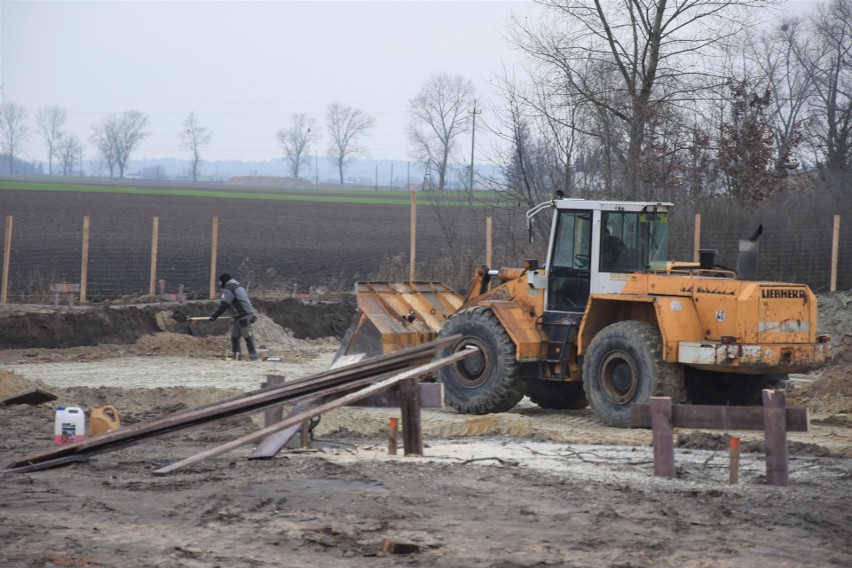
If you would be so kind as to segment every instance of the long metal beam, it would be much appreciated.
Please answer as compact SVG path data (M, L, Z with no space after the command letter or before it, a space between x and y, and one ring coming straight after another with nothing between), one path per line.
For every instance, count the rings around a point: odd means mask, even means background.
M386 378L397 372L433 358L437 350L457 340L457 336L443 338L398 352L373 358L292 381L281 386L256 390L224 400L129 426L72 444L59 447L47 452L27 456L10 464L0 473L34 471L79 460L83 457L111 451L171 433L197 427L206 423L255 413L283 403L293 403L346 392Z
M389 388L401 381L431 372L431 371L458 361L471 355L475 352L476 348L472 348L399 373L393 374L389 377L329 402L322 404L307 411L287 418L277 423L222 445L156 470L154 473L158 475L167 474L191 465L196 464L244 445L261 439L273 433L301 423L327 411L346 405Z

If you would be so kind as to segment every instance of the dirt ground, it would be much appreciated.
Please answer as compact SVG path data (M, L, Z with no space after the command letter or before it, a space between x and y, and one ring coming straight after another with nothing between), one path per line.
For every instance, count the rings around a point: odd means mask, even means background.
M324 415L314 435L348 445L342 448L285 451L273 460L248 460L249 446L166 476L153 476L153 470L258 429L263 417L243 418L96 456L85 462L39 472L0 475L0 566L244 567L289 566L345 567L354 566L522 567L543 566L612 567L691 566L852 566L851 500L852 486L852 337L851 292L821 298L822 330L834 335L835 363L818 374L794 377L788 400L811 408L811 432L789 434L790 484L784 488L766 486L761 433L677 431L676 479L654 478L650 432L602 427L589 410L564 412L542 410L526 401L508 414L466 417L446 408L423 410L425 457L388 456L385 429L394 409L345 408ZM227 340L219 329L186 329L180 315L190 310L158 307L121 317L158 328L121 343L83 344L62 349L0 349L0 398L36 385L59 396L53 403L0 407L0 467L26 455L51 449L55 406L113 404L125 426L254 389L271 373L293 379L327 369L338 345L333 338L309 337L283 322L281 313L258 321L257 334L265 360L257 363L224 360ZM739 485L728 484L727 437L736 433L744 439ZM59 311L41 322L65 321L80 339L90 316ZM27 310L18 308L0 314L0 328ZM397 552L382 552L383 540L399 543ZM317 312L321 319L333 320L332 312Z

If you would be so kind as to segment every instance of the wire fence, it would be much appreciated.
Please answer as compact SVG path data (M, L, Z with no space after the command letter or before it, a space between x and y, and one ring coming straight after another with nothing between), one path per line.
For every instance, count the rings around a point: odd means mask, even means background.
M211 298L211 275L229 270L247 285L286 297L320 288L336 292L349 292L354 281L373 278L393 280L408 279L410 246L407 215L394 225L378 224L365 241L346 233L337 234L327 224L315 223L311 231L260 238L248 234L233 223L221 224L215 248L216 266L212 266L214 237L210 219L193 229L164 225L157 236L154 295L183 293L187 299ZM95 220L86 236L83 221L47 230L37 211L26 216L6 217L2 299L7 303L49 304L73 299L135 301L150 300L153 233L151 220L129 220L110 229L99 228ZM769 228L759 240L758 277L763 280L805 283L817 292L829 292L834 276L837 290L852 289L852 229L842 226L837 232L831 216L817 226L776 232ZM428 223L417 225L417 278L442 280L462 290L474 267L485 262L485 226L466 221L457 238L464 246L449 244L447 237ZM700 234L700 247L717 249L716 261L719 265L736 269L739 241L747 231L719 231L705 225ZM519 266L523 258L517 242L524 240L522 230L494 232L494 266ZM670 229L670 259L687 261L693 258L695 225L682 219ZM55 292L64 283L81 287L80 292Z
M788 230L777 233L765 232L758 241L758 275L760 279L779 282L791 282L807 284L814 292L829 292L832 284L832 267L835 267L835 288L839 290L852 289L852 231L846 230L837 235L836 242L837 250L836 263L833 254L835 240L833 218L828 218L824 226L804 229ZM747 232L716 231L712 228L704 228L700 234L701 248L717 249L716 264L736 270L739 251L739 241L747 237ZM694 252L693 234L683 231L670 234L670 258L681 260L692 260Z

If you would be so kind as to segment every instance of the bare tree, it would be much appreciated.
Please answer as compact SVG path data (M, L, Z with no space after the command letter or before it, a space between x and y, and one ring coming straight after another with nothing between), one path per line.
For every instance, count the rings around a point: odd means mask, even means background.
M63 136L58 142L57 151L59 162L62 167L62 176L72 175L74 163L80 159L82 155L82 145L78 138L74 136Z
M329 157L334 160L338 168L340 183L344 182L344 167L355 155L366 155L366 150L360 143L360 138L375 125L375 118L362 110L335 102L329 105L327 109L327 121L331 142L328 152Z
M178 136L182 146L192 152L192 176L193 182L197 181L199 165L201 161L200 154L200 147L209 143L212 138L212 133L198 121L192 111L183 122L183 129Z
M298 178L300 169L309 156L310 145L319 137L316 128L316 119L308 117L304 112L291 115L291 124L289 128L279 130L276 136L283 149L293 177Z
M438 73L432 75L421 87L416 97L411 100L409 104L412 121L409 127L409 138L414 148L415 156L437 171L439 177L438 190L444 189L446 185L448 164L457 137L468 130L472 115L469 112L474 103L474 86L469 80L461 76L454 76L444 73Z
M118 119L115 115L106 117L100 124L92 126L92 134L91 139L98 151L101 160L108 167L110 179L114 177L114 172L117 162L117 145Z
M67 114L64 109L56 105L53 106L43 107L38 110L36 116L36 125L39 132L44 140L48 150L49 171L49 175L52 175L52 162L57 146L60 142L63 135L63 128L67 121Z
M131 153L148 134L145 130L148 124L148 117L139 111L131 110L118 115L107 116L100 124L92 126L93 132L92 139L101 154L110 171L110 177L114 177L114 169L118 168L119 178L123 179L127 162Z
M26 140L29 134L29 128L26 122L28 113L22 105L12 102L3 105L0 109L0 133L2 133L2 139L3 147L9 159L9 173L14 175L14 163L20 147Z
M818 112L818 124L821 131L821 148L827 169L838 172L852 171L852 0L832 0L828 3L819 7L815 16L810 19L810 35L790 34L789 39L798 60L805 69L813 83L814 93L813 104Z
M552 17L539 27L517 21L513 41L533 58L549 76L554 92L565 92L592 105L600 111L623 125L627 148L617 157L623 162L624 193L635 199L646 193L643 166L649 124L665 102L675 107L687 105L708 82L706 78L709 70L701 67L702 56L749 22L740 8L764 6L770 2L758 0L587 0L541 0ZM613 77L612 88L601 88L601 83L592 78ZM560 81L553 80L558 73Z
M775 148L775 170L777 176L783 177L800 166L801 162L793 156L807 130L806 126L810 119L808 115L808 99L813 93L813 80L802 66L798 64L795 54L795 38L799 35L800 21L786 21L774 32L760 36L755 40L748 42L746 53L757 69L756 83L766 85L771 97L766 111L767 123L773 137Z

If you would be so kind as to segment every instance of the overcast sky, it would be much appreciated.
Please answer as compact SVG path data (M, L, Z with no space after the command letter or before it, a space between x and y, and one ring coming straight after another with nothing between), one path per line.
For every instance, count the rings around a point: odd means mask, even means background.
M365 141L373 158L410 160L410 146L404 132L409 119L408 102L433 72L460 74L472 80L483 99L494 95L489 82L504 66L510 67L519 60L504 40L511 13L522 16L533 13L532 2L511 0L447 1L269 1L265 2L201 0L174 2L0 0L0 82L5 102L17 102L29 109L31 121L38 107L57 104L68 111L67 131L82 139L86 159L95 158L90 140L91 126L108 115L134 109L150 115L149 136L131 158L189 157L179 145L176 134L190 111L213 133L213 142L201 152L206 160L228 159L263 160L282 156L274 133L288 125L291 113L305 112L325 124L325 106L334 101L360 108L376 117L378 123ZM24 160L47 160L43 142L34 131L20 153ZM316 149L323 155L329 141L325 136ZM813 2L790 2L801 7Z
M510 65L516 56L503 39L510 14L531 8L528 2L495 0L471 1L366 2L362 1L258 2L237 1L133 2L115 1L57 2L1 0L0 5L0 77L5 101L22 103L33 115L40 106L59 105L69 112L67 131L78 135L86 147L87 158L92 157L90 126L109 114L137 108L150 116L150 134L132 158L188 155L175 136L190 111L213 132L213 142L202 152L207 159L265 160L282 154L274 133L288 125L291 113L305 112L325 123L325 107L334 101L360 108L376 117L376 126L365 141L373 158L410 159L410 148L404 132L408 119L408 102L432 73L445 72L469 77L483 96L489 95L489 80L504 62ZM26 159L47 159L43 141L33 132L21 155ZM328 138L324 138L317 150L324 153Z

